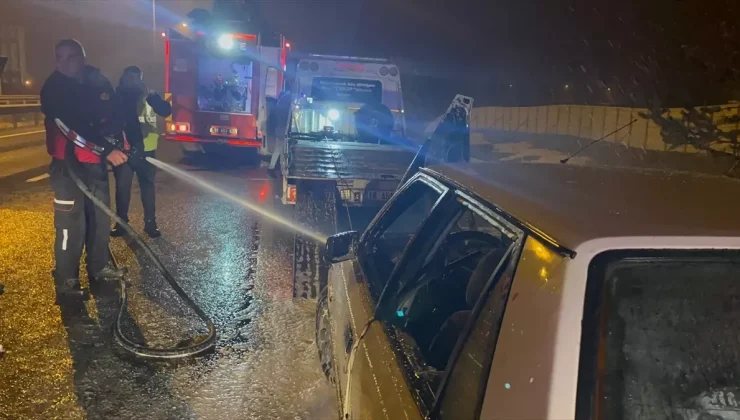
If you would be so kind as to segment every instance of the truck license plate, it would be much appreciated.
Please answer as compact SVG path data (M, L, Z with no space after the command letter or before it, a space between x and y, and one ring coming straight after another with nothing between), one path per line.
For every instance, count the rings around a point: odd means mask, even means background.
M237 136L238 132L238 130L234 127L215 126L211 126L210 129L210 134L213 135L236 136Z
M365 200L370 201L388 201L392 196L394 192L392 191L365 191Z

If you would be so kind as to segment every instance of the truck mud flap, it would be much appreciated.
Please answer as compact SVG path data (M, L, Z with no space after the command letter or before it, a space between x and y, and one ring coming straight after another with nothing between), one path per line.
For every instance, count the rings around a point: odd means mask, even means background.
M337 215L336 186L334 182L305 181L298 184L294 217L295 222L311 230L326 236L336 233L337 227ZM299 234L295 234L293 277L293 297L301 299L317 299L321 290L326 285L328 268L322 262L324 244Z

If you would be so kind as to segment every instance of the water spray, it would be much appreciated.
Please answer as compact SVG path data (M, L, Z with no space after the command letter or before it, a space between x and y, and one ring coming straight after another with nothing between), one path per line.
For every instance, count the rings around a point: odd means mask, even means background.
M166 163L150 157L145 157L146 161L180 179L202 189L212 192L228 199L273 221L289 228L320 243L326 242L327 237L302 227L286 219L275 214L256 204L228 192L182 170Z

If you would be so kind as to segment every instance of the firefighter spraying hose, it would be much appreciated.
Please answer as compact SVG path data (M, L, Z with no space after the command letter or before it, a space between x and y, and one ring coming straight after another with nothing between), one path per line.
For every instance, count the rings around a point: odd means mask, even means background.
M151 359L168 360L184 358L199 355L213 348L216 342L216 332L214 324L208 316L185 292L152 250L135 230L109 207L95 196L80 178L76 167L77 161L73 158L65 160L71 178L83 193L92 203L103 211L124 229L144 251L161 273L165 279L187 306L192 309L201 320L207 325L208 333L194 338L190 345L173 348L153 348L135 343L124 336L121 326L123 315L123 311L127 304L127 295L125 277L120 280L121 295L120 300L120 306L116 321L113 327L113 336L116 343L127 352L142 358ZM86 140L78 134L71 130L59 119L54 119L56 125L70 142L67 148L67 155L73 157L73 144L91 152L100 155L101 151L98 146ZM145 158L143 152L136 149L123 150L132 160ZM109 140L115 145L115 140Z

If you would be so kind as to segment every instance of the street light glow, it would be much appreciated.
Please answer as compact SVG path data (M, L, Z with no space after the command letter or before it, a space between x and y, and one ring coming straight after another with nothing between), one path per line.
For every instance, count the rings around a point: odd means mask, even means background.
M163 38L166 37L166 33L164 32L162 32L161 35Z
M181 26L185 28L188 26L187 23L183 22L182 24L181 22Z

